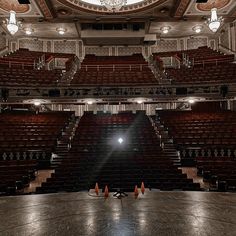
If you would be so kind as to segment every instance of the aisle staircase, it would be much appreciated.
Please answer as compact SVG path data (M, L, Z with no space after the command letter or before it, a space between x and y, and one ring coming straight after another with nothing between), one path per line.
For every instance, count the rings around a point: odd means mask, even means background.
M160 144L163 149L164 153L172 160L175 166L181 166L181 161L179 153L176 149L173 143L173 141L169 136L168 131L160 121L153 117L149 117L153 127L156 133L160 138Z
M74 117L76 118L72 119L62 132L62 136L58 139L57 144L55 151L52 156L51 166L53 169L59 166L59 165L64 158L66 158L67 154L71 147L71 143L73 138L75 134L75 132L79 122L80 117Z

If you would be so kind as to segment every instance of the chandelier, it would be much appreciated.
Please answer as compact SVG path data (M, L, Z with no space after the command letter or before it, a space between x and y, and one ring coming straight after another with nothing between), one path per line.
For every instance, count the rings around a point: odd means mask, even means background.
M217 14L217 8L212 8L211 11L211 18L209 18L207 22L209 27L211 31L215 33L219 28L223 19L222 17L218 17Z
M20 24L20 22L17 22L16 19L16 12L12 10L10 12L10 17L8 21L7 19L7 28L9 32L13 35L18 31Z
M101 4L105 6L108 10L114 12L119 11L125 4L126 6L127 0L100 0Z

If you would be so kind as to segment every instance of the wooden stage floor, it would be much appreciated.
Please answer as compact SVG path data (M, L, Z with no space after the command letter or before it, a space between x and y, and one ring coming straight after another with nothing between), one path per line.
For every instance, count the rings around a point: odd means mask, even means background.
M11 197L0 197L0 236L25 236L32 235L37 236L41 235L60 236L79 236L83 235L102 236L123 236L134 235L143 236L170 235L187 236L196 235L201 236L228 235L232 236L236 235L236 194L231 193L195 192L147 192L143 195L135 199L133 193L129 193L129 196L121 200L113 198L111 194L106 200L102 197L89 196L86 192L78 193L65 193L38 195L30 195Z

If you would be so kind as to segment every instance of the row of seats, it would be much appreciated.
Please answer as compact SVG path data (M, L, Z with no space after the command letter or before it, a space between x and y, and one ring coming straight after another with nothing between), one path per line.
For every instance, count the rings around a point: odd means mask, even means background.
M37 86L56 86L61 77L61 72L57 70L41 70L14 68L0 67L0 75L1 79L0 82L0 86L22 86L26 87Z
M207 65L223 63L232 62L234 61L234 55L226 55L223 53L219 51L217 51L205 46L195 49L178 51L162 52L153 54L155 60L158 60L163 57L175 57L179 59L182 62L187 59L191 62L191 66L202 65L206 66Z
M189 68L183 67L179 69L174 69L170 68L165 70L168 79L172 80L172 84L189 83L195 83L193 84L211 82L224 83L228 82L230 83L235 82L236 74L236 64L232 63L227 63L229 64L212 65L207 67L194 67Z
M15 192L23 189L23 188L29 184L29 182L35 178L35 173L37 170L37 161L35 160L24 160L18 161L14 160L11 160L7 161L0 161L0 195L3 194L9 194L11 195L17 193Z
M70 191L87 190L94 187L97 181L102 189L107 184L111 191L115 191L119 187L126 191L133 191L134 186L144 181L146 187L167 190L179 189L198 190L200 185L194 183L175 166L170 158L161 148L159 144L160 141L156 135L147 116L142 113L135 114L127 113L113 115L85 113L83 117L81 118L73 140L71 149L66 157L60 159L61 164L55 169L55 173L40 188L36 188L38 193L42 193L62 191ZM122 137L121 144L117 141ZM142 136L143 129L146 133Z
M235 190L236 188L236 159L231 157L220 157L216 158L212 157L197 157L196 162L197 169L198 171L198 175L203 176L204 181L208 181L214 188L214 186L218 187L218 190L224 191L231 190Z
M218 156L223 154L231 156L234 156L235 147L236 145L235 126L236 116L236 112L232 111L225 111L221 110L217 111L175 111L167 110L165 111L158 111L158 115L155 119L157 124L161 123L164 127L163 129L168 133L168 137L172 139L175 146L181 153L181 161L183 165L192 166L195 164L195 158L201 153L205 153L206 156L210 155L214 155ZM207 106L211 106L210 104Z
M0 114L0 136L5 138L0 138L0 152L3 153L9 151L16 152L20 152L32 150L52 151L56 145L58 137L60 136L63 130L68 123L74 113L68 112L56 112L42 113L36 114L27 112L23 113L4 113Z
M146 62L141 54L135 54L131 56L103 56L87 55L81 64L81 69L75 74L73 79L71 82L72 85L104 86L109 85L127 85L131 84L134 85L153 84L157 84L157 80Z

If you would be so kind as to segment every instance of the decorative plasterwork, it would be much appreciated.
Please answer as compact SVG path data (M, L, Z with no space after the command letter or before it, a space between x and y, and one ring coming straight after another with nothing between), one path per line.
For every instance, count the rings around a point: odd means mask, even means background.
M174 14L174 17L182 17L184 14L187 8L191 1L192 0L180 0L177 2L179 3L175 5L177 6Z
M231 0L208 0L208 2L203 4L204 3L197 4L197 9L201 11L209 11L213 8L221 9L229 4Z
M37 0L37 4L38 4L43 14L46 19L50 19L54 18L54 13L53 15L52 9L50 9L46 1L47 0Z
M99 14L119 14L134 13L136 12L150 9L163 3L167 1L165 0L147 0L135 4L127 5L121 8L118 12L112 13L109 10L108 11L106 7L97 5L90 4L82 1L74 0L58 0L58 1L67 6L73 9L78 9L76 10L87 12Z
M3 11L10 12L8 11L13 10L17 13L25 13L29 11L30 9L29 5L25 4L19 4L17 0L0 0L0 9L5 10Z
M210 10L215 7L217 8L217 13L220 15L224 15L224 17L231 16L233 15L231 14L235 11L236 7L236 1L234 0L208 0L208 3L202 4L196 4L193 2L191 3L185 13L186 16L195 16L210 15Z

